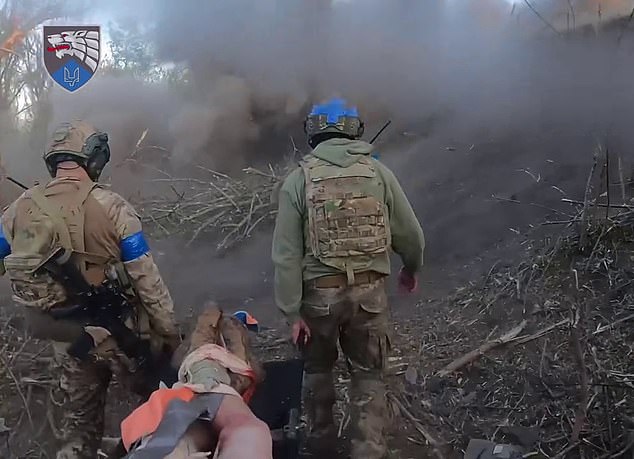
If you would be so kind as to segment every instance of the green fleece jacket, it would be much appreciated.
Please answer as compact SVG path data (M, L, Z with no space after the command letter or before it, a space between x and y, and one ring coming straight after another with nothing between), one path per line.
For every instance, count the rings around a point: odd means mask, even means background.
M275 295L277 305L291 323L298 319L302 300L304 282L318 277L341 273L335 269L321 263L310 253L305 253L304 227L307 216L304 173L301 168L296 168L285 180L280 189L278 199L278 209L272 247L272 259L275 266ZM394 174L380 162L373 160L385 186L384 200L387 207L392 238L391 247L401 258L404 266L409 272L416 273L422 268L425 243L422 229L406 196ZM310 154L340 167L347 167L357 162L360 157L369 156L373 150L373 145L363 141L342 139L333 139L320 143ZM375 258L370 269L388 275L390 274L390 262L388 254Z

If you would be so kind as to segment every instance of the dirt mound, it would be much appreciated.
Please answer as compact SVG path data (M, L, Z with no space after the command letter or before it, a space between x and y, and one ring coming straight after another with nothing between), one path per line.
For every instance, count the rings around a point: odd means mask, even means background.
M465 448L470 438L483 438L522 445L536 457L616 457L633 447L634 407L631 397L634 369L631 358L634 336L628 324L634 319L632 308L634 297L630 287L634 279L634 207L623 206L617 211L600 207L593 213L601 215L601 223L585 219L593 211L579 212L572 222L582 221L581 231L567 229L559 237L533 243L525 249L525 260L517 266L494 265L482 282L475 282L457 291L453 296L435 304L420 304L415 317L402 321L397 333L397 345L411 361L406 380L402 381L404 407L438 438L448 443L455 456Z

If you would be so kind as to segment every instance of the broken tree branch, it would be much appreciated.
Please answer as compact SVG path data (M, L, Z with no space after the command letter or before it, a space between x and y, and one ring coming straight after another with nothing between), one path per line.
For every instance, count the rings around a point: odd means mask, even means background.
M458 370L480 358L483 355L496 348L510 343L520 334L527 324L525 319L521 323L502 336L494 340L484 343L478 348L470 352L455 360L438 372L438 376L443 377L448 375Z
M632 314L617 320L607 325L599 327L596 331L593 332L593 336L604 332L605 331L612 329L614 326L627 321L634 319L634 314Z
M537 332L531 335L517 338L511 341L515 344L524 344L534 340L542 337L556 329L571 322L567 317L566 319L562 320L561 321L544 328Z
M592 181L597 165L599 153L602 149L599 143L593 154L593 162L587 181L584 195L583 208L581 222L580 247L584 250L587 244L588 232L588 211L592 186Z
M426 440L434 449L434 453L438 459L444 459L444 456L441 450L442 446L441 442L436 439L425 429L420 420L415 417L394 394L388 392L388 396L399 409L399 411L413 423L415 428Z
M579 318L570 330L571 347L579 370L580 388L580 398L571 435L571 443L578 443L581 431L586 420L589 395L588 372L585 364L583 351L579 334L579 330L582 320Z
M560 37L562 36L560 32L547 20L536 9L529 1L530 0L524 0L525 3L542 22L549 28L558 36Z

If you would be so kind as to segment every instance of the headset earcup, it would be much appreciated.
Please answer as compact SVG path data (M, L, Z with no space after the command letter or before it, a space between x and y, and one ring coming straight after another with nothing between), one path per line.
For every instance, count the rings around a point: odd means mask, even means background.
M86 163L86 170L91 179L95 182L99 177L105 166L110 161L110 153L107 134L101 133L95 138L89 139L86 144L87 149L86 154L87 158Z
M92 179L96 181L99 177L109 159L109 155L104 151L100 149L100 151L96 152L87 162L86 168L88 174Z

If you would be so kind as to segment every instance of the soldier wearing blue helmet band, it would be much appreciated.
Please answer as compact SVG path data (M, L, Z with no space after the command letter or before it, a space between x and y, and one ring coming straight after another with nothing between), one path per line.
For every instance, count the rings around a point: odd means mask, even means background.
M6 273L11 282L14 301L24 308L31 332L37 338L52 341L56 360L61 369L61 378L56 394L64 413L61 427L63 446L57 454L58 459L94 459L103 434L105 400L112 373L124 378L135 365L119 346L114 332L94 322L94 318L68 313L63 320L51 320L62 311L82 311L78 293L67 287L76 282L95 287L117 282L117 293L126 297L126 305L132 305L130 313L116 318L127 333L150 345L155 352L175 348L180 340L174 323L172 299L160 275L143 234L141 222L134 209L119 195L99 186L96 182L110 157L107 135L82 121L61 124L54 132L44 158L52 179L49 183L28 189L3 213L0 223L0 275ZM71 266L78 275L66 285L46 269L52 263L66 267ZM83 360L71 355L72 344L82 337L89 337L90 345ZM105 304L104 309L114 309L114 302Z
M311 151L283 183L278 196L279 207L273 241L272 256L275 267L275 294L277 304L292 326L294 340L302 344L305 361L304 398L309 423L308 446L318 458L333 453L336 436L332 410L336 398L331 371L338 357L337 342L342 346L351 375L352 459L381 459L387 454L386 437L387 417L386 390L383 378L389 347L389 311L385 289L385 277L390 274L389 251L394 250L404 262L398 278L401 286L411 292L417 288L416 276L423 264L424 237L421 227L398 181L390 170L373 157L373 145L359 140L365 128L357 109L339 98L313 106L304 123Z

